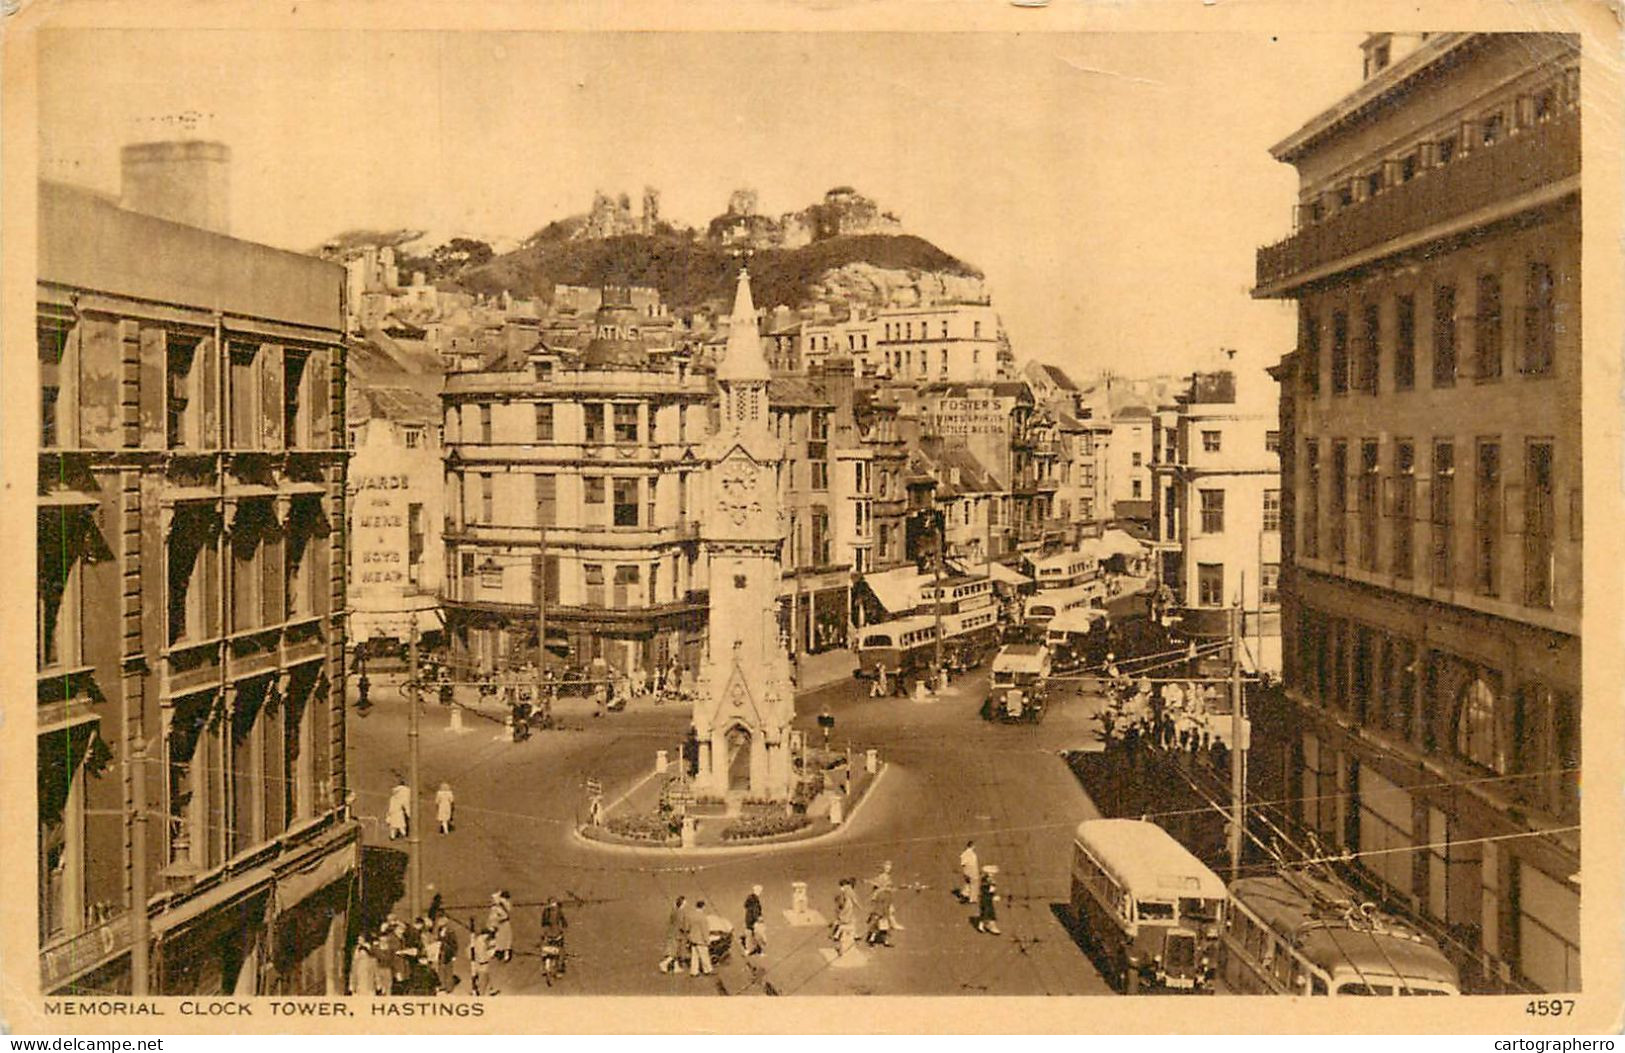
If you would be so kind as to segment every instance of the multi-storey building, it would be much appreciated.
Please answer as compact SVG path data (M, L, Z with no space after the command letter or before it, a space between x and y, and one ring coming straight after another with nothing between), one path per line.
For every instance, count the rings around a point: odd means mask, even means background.
M223 223L226 150L220 143L183 142L126 147L124 207L92 192L55 184L40 185L38 281L39 441L37 634L38 910L42 990L51 993L224 994L341 992L348 915L357 870L358 828L347 810L344 685L346 516L344 272L338 265L240 240L196 224Z
M1109 423L1093 419L1088 411L1077 412L1051 409L1056 421L1056 438L1058 446L1057 479L1058 485L1055 496L1056 518L1079 524L1100 522L1110 518L1111 509L1107 494L1109 475L1106 455L1112 430Z
M867 353L856 347L847 351L859 357L868 373L925 383L991 381L1006 376L1012 364L997 313L989 304L947 304L882 310L865 328L865 336L872 336L872 350Z
M699 557L694 447L706 438L715 412L711 376L693 367L688 354L670 343L670 326L644 331L646 313L608 289L592 324L566 339L500 358L485 369L448 374L443 397L447 496L445 613L453 657L487 669L535 659L538 587L547 607L548 649L581 664L600 657L619 672L661 668L675 655L693 669L705 628L705 578Z
M853 447L855 440L851 393L851 361L836 361L820 364L809 377L776 375L767 386L771 434L786 447L779 480L785 542L782 555L783 575L780 590L781 622L797 656L824 652L847 645L852 564L851 551L841 545L839 531L841 492L833 450Z
M1143 519L1148 512L1151 495L1151 444L1153 423L1150 410L1143 405L1132 404L1113 410L1110 421L1111 432L1106 451L1107 472L1106 483L1110 507L1106 514L1115 519Z
M908 448L904 438L900 404L871 392L859 391L852 396L859 443L870 451L870 470L872 474L870 512L873 540L869 570L884 570L902 565L908 560L907 543L908 496L906 479ZM831 387L832 397L839 399L845 387Z
M443 625L439 597L445 564L442 537L445 514L445 485L441 443L442 416L439 398L422 390L422 384L365 382L351 387L348 410L352 535L349 555L350 641L357 646L398 652L409 640L414 621L423 641L437 642Z
M1184 629L1202 635L1224 635L1228 630L1225 608L1241 607L1246 665L1273 673L1280 671L1280 626L1278 588L1280 564L1280 484L1278 410L1275 384L1265 373L1223 372L1194 375L1187 391L1157 417L1153 446L1151 538L1161 582L1172 592L1175 605L1185 609Z
M1276 370L1281 385L1284 675L1298 732L1290 765L1299 778L1299 819L1333 847L1350 852L1364 881L1432 923L1476 986L1567 991L1579 989L1579 823L1581 554L1580 129L1577 40L1555 35L1442 34L1416 41L1402 58L1386 33L1367 39L1365 83L1272 149L1301 176L1296 233L1258 252L1256 295L1299 302L1299 345Z
M1003 493L997 483L963 444L928 437L910 454L910 478L922 495L916 503L921 512L928 507L938 513L935 519L915 517L933 530L940 525L944 534L943 556L974 570L989 560L990 509Z

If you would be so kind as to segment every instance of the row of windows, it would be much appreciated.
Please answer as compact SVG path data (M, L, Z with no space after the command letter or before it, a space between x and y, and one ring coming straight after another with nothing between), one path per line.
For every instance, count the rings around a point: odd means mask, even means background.
M1223 453L1222 431L1217 429L1199 429L1204 453ZM1164 428L1162 450L1153 452L1154 458L1159 453L1171 461L1175 459L1178 447L1177 434L1175 428ZM1272 429L1265 432L1264 445L1265 452L1278 453L1280 444L1280 431ZM1137 467L1141 465L1142 454L1136 451L1133 455L1133 466Z
M322 412L325 355L314 348L265 344L250 339L230 339L223 361L212 353L213 341L201 333L143 327L143 336L155 331L162 341L164 382L161 394L165 448L175 450L215 449L222 441L229 449L322 449L329 440L329 422ZM40 446L46 450L79 445L82 440L80 374L93 363L85 362L86 321L72 324L47 322L37 328L37 347L40 370ZM215 417L218 376L225 371L224 435L219 433ZM117 356L104 340L95 340L92 349L113 364Z
M580 568L580 592L585 606L614 609L633 609L656 606L660 604L660 564L607 564L599 563L581 563ZM504 569L502 564L489 557L481 561L475 552L465 551L460 554L459 567L463 582L485 589L501 589L504 584ZM556 556L545 556L542 565L542 577L545 600L549 603L560 603L560 559Z
M1197 563L1198 605L1204 607L1222 607L1231 604L1225 593L1225 565L1221 563ZM1280 567L1278 562L1259 564L1260 589L1259 602L1261 606L1275 606L1279 604L1278 588Z
M635 444L643 441L659 443L658 419L651 406L646 414L641 403L576 402L582 407L582 441L587 444ZM537 442L552 442L559 440L559 430L556 425L556 402L539 402L534 405L534 437ZM475 438L462 440L488 445L494 442L493 407L488 402L477 405L477 429ZM679 407L677 418L678 429L677 442L686 442L688 430L688 407ZM455 427L455 421L448 420L448 426Z
M1198 491L1200 512L1201 534L1222 534L1225 529L1225 509L1226 491L1222 489L1205 488ZM1280 489L1265 489L1262 499L1262 529L1266 532L1275 532L1280 530Z
M1363 172L1346 178L1328 191L1311 198L1298 207L1298 223L1313 224L1413 180L1432 169L1446 166L1476 150L1490 148L1505 140L1515 120L1517 128L1527 128L1550 121L1564 107L1578 104L1578 69L1567 71L1564 82L1549 84L1510 103L1503 103L1449 128L1430 132L1427 136Z
M1557 278L1549 262L1529 260L1521 270L1521 303L1509 311L1504 302L1505 275L1497 271L1483 271L1473 280L1474 312L1466 316L1458 310L1458 285L1440 282L1429 290L1428 312L1431 355L1430 381L1435 389L1454 386L1465 364L1469 378L1484 383L1502 378L1510 346L1520 375L1549 376L1555 367L1557 337L1564 330L1556 295ZM1306 304L1300 315L1303 384L1310 394L1321 394L1322 346L1329 328L1330 391L1335 395L1357 392L1375 395L1382 389L1385 357L1388 390L1414 390L1417 373L1417 295L1401 292L1384 303L1365 302L1351 315L1347 309L1334 309L1326 320ZM1462 361L1461 337L1464 330L1471 336L1470 358Z
M1496 792L1562 817L1576 815L1580 734L1577 699L1533 680L1508 691L1502 671L1439 650L1419 648L1415 641L1368 625L1303 608L1294 621L1291 646L1295 659L1286 671L1291 686L1323 704L1348 714L1363 728L1385 733L1431 753L1452 755L1498 775L1527 775L1495 783Z
M884 327L884 340L889 341L903 340L907 341L916 339L914 322L902 322L900 323L886 323ZM929 322L922 320L918 328L918 340L930 340ZM949 339L949 321L940 319L938 339ZM982 339L982 321L972 320L973 339Z
M1495 598L1503 593L1503 546L1508 535L1521 538L1523 576L1517 595L1525 606L1550 609L1554 604L1556 508L1554 445L1551 439L1528 439L1522 450L1522 484L1505 483L1502 442L1497 438L1479 438L1471 449L1471 520L1470 581L1458 583L1457 520L1458 443L1452 438L1436 438L1420 472L1415 440L1401 437L1392 442L1388 474L1383 476L1379 439L1361 439L1352 450L1349 440L1331 440L1327 486L1322 486L1321 441L1305 440L1301 546L1306 558L1321 558L1323 539L1329 560L1409 580L1417 577L1415 531L1418 521L1429 524L1426 576L1435 586L1451 588L1466 584L1482 595ZM1570 491L1570 532L1576 540L1579 527L1579 490ZM1390 522L1387 561L1379 550L1379 520ZM1329 505L1324 523L1321 514L1322 491ZM1351 522L1355 532L1352 547L1349 536Z

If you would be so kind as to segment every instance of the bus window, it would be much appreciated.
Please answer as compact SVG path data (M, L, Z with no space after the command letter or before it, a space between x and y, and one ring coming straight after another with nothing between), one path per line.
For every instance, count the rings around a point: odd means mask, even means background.
M1311 976L1311 995L1318 996L1324 996L1328 994L1327 984L1325 980L1318 976Z
M1272 952L1274 956L1273 969L1275 979L1283 985L1289 983L1293 967L1292 956L1286 946L1276 940Z
M1139 900L1136 904L1136 908L1140 921L1172 921L1175 913L1174 904L1166 901L1146 900Z
M1220 901L1183 897L1179 901L1179 912L1181 919L1186 919L1197 922L1215 922L1218 918Z
M865 648L888 648L892 646L891 638L887 635L883 634L875 634L864 637L862 646Z
M1358 982L1350 982L1339 985L1337 993L1344 996L1392 996L1394 992L1392 987L1387 985L1370 985Z

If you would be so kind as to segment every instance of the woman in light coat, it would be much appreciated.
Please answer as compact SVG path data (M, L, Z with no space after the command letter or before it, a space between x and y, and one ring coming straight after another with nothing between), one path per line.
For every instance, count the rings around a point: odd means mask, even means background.
M451 833L455 802L455 796L448 782L442 782L435 795L436 817L440 832L443 835Z
M358 939L352 955L349 982L349 992L352 996L367 997L376 995L375 962L369 940L364 936Z
M386 813L386 820L391 840L407 837L411 818L411 789L403 782L397 782L389 797Z

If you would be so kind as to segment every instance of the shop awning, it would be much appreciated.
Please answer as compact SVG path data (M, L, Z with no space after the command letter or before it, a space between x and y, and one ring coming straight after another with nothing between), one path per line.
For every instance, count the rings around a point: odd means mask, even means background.
M100 502L98 496L77 491L55 491L37 496L38 507L88 508L97 506Z
M1147 546L1142 542L1126 532L1118 529L1113 528L1106 531L1100 540L1109 553L1130 556L1142 555Z
M359 848L357 843L352 842L338 851L328 854L311 867L279 876L275 886L276 910L279 914L287 911L311 896L359 869Z
M157 934L176 929L207 913L234 901L246 898L267 891L274 878L274 872L268 867L259 867L235 876L215 888L188 898L172 909L156 915L150 921L151 932Z
M867 574L862 579L889 614L897 615L911 611L920 604L920 586L931 579L911 567L902 567L886 571Z
M988 574L993 582L1020 586L1032 584L1033 579L997 562L988 564Z

